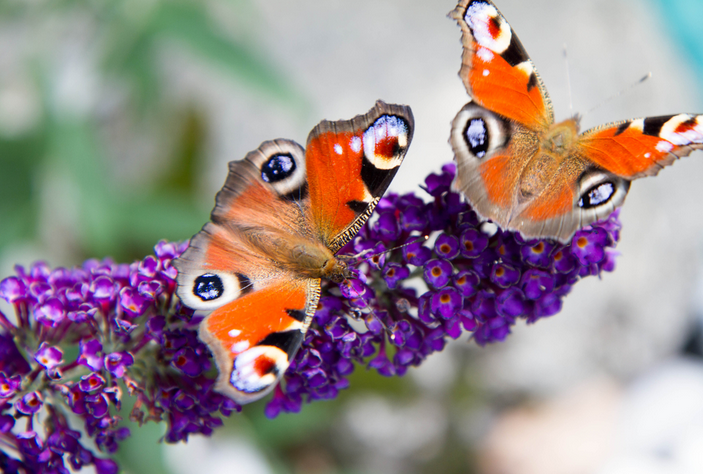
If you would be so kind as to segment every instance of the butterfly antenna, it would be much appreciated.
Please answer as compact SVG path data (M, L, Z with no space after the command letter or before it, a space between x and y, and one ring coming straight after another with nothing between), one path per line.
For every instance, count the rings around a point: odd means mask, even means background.
M350 315L354 320L358 321L362 321L362 318L360 317L361 309L366 309L367 307L370 311L369 314L374 315L378 321L381 325L384 331L389 335L391 334L389 327L383 319L377 315L373 307L369 305L353 287L350 283L349 287L352 293L356 295L356 298L362 301L363 307L355 311L356 308L351 308ZM349 281L346 278L345 281Z
M652 73L648 72L647 74L638 80L623 88L619 91L605 99L589 110L584 114L584 115L592 112L600 107L606 103L620 96L624 93L629 91L640 84L652 77Z
M427 241L429 237L427 234L404 244L382 251L363 258L363 260L368 260L388 252L405 247L414 243ZM369 308L374 315L374 308L368 305L365 301L349 282L349 279L345 278L343 283L346 281L351 291L355 295L357 299L361 300L363 304L363 308ZM357 254L349 257L349 259L359 259L373 249L367 249ZM379 316L376 317L385 331L390 335L390 330L386 324ZM355 319L359 319L356 316L351 316Z
M416 239L398 246L393 247L389 249L384 250L380 252L366 256L367 253L374 249L367 249L362 251L355 255L350 256L349 259L369 260L382 255L389 252L406 247L415 243L427 241L429 239L429 235L425 235Z
M569 101L569 107L570 115L573 115L573 101L571 84L570 75L570 69L568 60L567 47L566 42L563 45L563 53L566 72L567 86Z

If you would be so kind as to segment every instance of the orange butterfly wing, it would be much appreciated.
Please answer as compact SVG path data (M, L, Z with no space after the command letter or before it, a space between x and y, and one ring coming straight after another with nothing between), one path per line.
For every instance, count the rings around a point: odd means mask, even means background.
M414 128L414 121L410 107L387 104L379 101L369 113L345 122L322 121L309 135L306 154L308 173L308 187L314 221L322 239L334 253L353 237L368 218L395 175L411 142Z
M537 130L546 128L554 121L552 107L548 95L536 70L520 41L498 9L490 2L483 0L462 0L450 14L459 24L462 30L462 41L464 48L462 58L462 66L459 74L469 94L476 103L502 116L520 123L530 129Z
M701 115L679 114L675 115L636 119L602 126L584 132L579 139L579 144L583 154L593 163L622 177L630 180L646 176L656 175L660 169L673 163L677 158L687 156L695 149L700 149L703 142L703 119Z

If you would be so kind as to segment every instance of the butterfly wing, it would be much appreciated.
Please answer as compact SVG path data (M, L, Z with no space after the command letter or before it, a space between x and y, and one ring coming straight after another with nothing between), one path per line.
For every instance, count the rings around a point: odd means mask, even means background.
M472 100L479 105L501 116L517 122L532 130L544 129L554 121L552 107L546 90L532 62L518 38L508 23L492 2L485 0L461 0L450 16L456 20L462 29L462 42L463 46L462 65L459 74Z
M306 239L310 230L300 226L310 205L306 190L305 157L301 146L289 140L276 140L264 143L243 160L230 162L227 181L217 196L211 219L191 241L188 249L174 262L178 270L178 295L186 306L203 311L212 311L201 324L199 335L212 351L218 367L217 389L240 403L252 402L268 393L286 370L310 323L319 299L320 280L303 277L277 264L276 258L268 249L285 246L288 238Z
M393 178L403 160L413 135L414 121L411 109L407 106L393 105L379 101L368 113L346 121L323 121L312 130L308 138L306 153L308 188L314 221L320 239L335 253L355 235L368 218Z
M577 188L571 207L578 216L578 224L576 229L607 216L623 203L631 181L643 177L656 175L662 168L671 164L678 158L687 156L694 150L703 148L703 115L679 114L673 115L634 119L600 126L586 131L579 137L575 153L578 160L584 163L584 168L575 181Z

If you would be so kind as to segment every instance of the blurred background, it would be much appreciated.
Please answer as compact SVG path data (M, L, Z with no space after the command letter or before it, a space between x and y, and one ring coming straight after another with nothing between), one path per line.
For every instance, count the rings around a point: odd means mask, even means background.
M304 144L308 133L321 119L346 119L367 111L377 99L411 105L416 117L416 138L390 189L400 192L414 191L425 176L453 158L447 141L450 121L468 98L457 74L461 55L460 30L447 16L455 0L266 0L7 0L0 3L0 277L11 274L13 265L44 259L54 266L79 264L85 258L111 256L122 262L144 257L159 239L186 240L203 225L226 175L226 162L241 158L264 140L285 136ZM265 420L262 402L246 407L211 438L194 438L186 445L157 444L164 428L153 424L136 429L117 455L126 473L345 473L626 474L703 473L703 369L699 334L703 315L703 185L703 151L651 178L634 183L621 216L623 227L617 271L578 284L558 315L530 327L520 323L505 343L479 349L464 337L403 378L388 379L358 369L348 390L336 400L304 406L300 414ZM698 0L502 0L497 4L523 42L548 87L558 121L579 111L584 129L621 118L703 111L703 3ZM649 71L653 78L629 88Z

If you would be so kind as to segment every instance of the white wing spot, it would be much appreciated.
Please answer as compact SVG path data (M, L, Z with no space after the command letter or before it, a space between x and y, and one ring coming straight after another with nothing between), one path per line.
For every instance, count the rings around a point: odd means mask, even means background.
M531 61L527 60L515 66L515 68L523 72L525 76L529 79L529 78L532 74L534 72L534 68Z
M649 152L645 153L644 156L645 158L649 158L651 157L651 153Z
M484 69L482 74L484 75L482 76L487 76L491 73L490 72L488 69Z
M376 120L373 125L366 129L363 134L363 145L366 158L377 168L385 170L393 169L399 165L402 160L401 156L387 156L376 153L377 145L384 142L389 139L396 138L398 146L403 147L407 146L408 134L407 124L399 117L391 115L383 115Z
M669 153L674 148L673 144L667 141L661 140L663 141L658 142L655 148L656 148L657 151Z
M663 125L659 135L661 138L678 146L688 145L691 143L701 143L703 140L703 136L693 128L683 131L677 132L678 127L685 122L689 121L692 117L687 114L680 114L671 118Z
M239 353L244 351L249 348L250 344L249 341L243 340L245 341L240 341L234 344L233 344L231 349L232 353Z
M476 52L476 56L482 60L482 61L487 63L493 60L494 59L494 55L489 49L482 47Z
M335 144L334 147L334 151L339 155L341 155L343 153L343 149L341 145L339 144Z
M234 360L234 366L230 376L230 383L237 390L247 393L251 393L259 391L271 386L276 380L276 373L282 374L288 366L287 354L278 348L270 346L256 346L238 355ZM260 374L260 368L256 365L259 360L267 362L271 362L275 364L276 370L265 374Z
M361 138L357 136L353 136L350 142L350 147L354 152L358 152L361 150L362 142Z
M233 329L228 332L228 334L229 336L234 338L240 335L242 331L237 329Z
M511 38L511 33L510 26L500 16L495 7L487 3L477 2L471 5L467 10L464 18L466 22L471 29L475 40L480 45L486 47L499 54L507 50L510 44ZM500 23L500 31L494 36L489 22L495 19Z
M644 120L642 117L641 119L633 120L628 129L636 131L643 132L644 128Z

